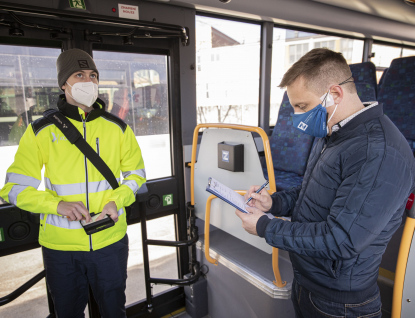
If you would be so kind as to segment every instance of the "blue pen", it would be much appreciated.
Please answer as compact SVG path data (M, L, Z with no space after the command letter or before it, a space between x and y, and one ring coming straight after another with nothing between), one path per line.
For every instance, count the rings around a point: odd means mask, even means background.
M268 185L269 181L267 181L254 193L258 193L262 191L260 190L263 190L264 187ZM254 198L250 197L245 203L246 204L252 200Z

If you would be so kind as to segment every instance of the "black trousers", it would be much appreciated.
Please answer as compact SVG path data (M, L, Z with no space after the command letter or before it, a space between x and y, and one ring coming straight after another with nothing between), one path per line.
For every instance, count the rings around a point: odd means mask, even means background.
M84 313L88 299L88 285L90 285L93 291L94 297L99 306L100 314L104 317L113 318L126 317L125 304L126 300L125 293L127 274L128 246L128 237L126 234L123 239L109 246L92 252L74 251L64 251L54 250L42 247L44 263L46 271L46 281L54 303L55 309L55 313L58 318L73 318L84 317Z

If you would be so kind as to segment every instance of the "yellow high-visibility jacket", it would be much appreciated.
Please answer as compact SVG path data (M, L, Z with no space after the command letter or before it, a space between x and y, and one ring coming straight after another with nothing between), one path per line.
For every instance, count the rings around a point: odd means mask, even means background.
M24 210L40 214L39 243L47 248L66 251L88 251L95 250L108 246L124 237L127 229L125 207L135 202L135 194L146 180L144 165L140 149L132 129L119 118L105 111L104 103L99 99L95 102L93 111L86 115L80 108L67 103L62 94L58 104L59 110L73 123L93 149L95 149L120 182L120 173L122 172L123 180L120 186L114 191L100 172L96 169L76 146L71 144L57 127L45 118L40 118L31 124L22 137L13 163L7 171L5 186L0 191L0 196L6 201ZM82 201L90 212L100 213L107 202L114 201L118 210L119 219L114 226L88 236L78 221L71 221L57 213L58 202L63 201ZM37 191L38 186L41 182L41 168L45 167L44 179L46 191Z

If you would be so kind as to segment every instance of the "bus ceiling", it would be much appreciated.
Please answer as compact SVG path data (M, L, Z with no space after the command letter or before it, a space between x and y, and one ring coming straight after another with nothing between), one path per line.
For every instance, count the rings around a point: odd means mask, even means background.
M415 8L407 5L404 0L387 0L383 1L369 0L353 0L349 1L335 0L298 0L294 1L288 0L264 0L257 2L249 0L170 0L169 4L194 7L198 11L214 14L218 14L261 21L270 21L285 27L293 26L317 30L321 32L332 32L354 37L364 37L395 42L400 40L400 44L414 45L415 41L414 27L415 23ZM167 2L164 0L152 0L156 2Z

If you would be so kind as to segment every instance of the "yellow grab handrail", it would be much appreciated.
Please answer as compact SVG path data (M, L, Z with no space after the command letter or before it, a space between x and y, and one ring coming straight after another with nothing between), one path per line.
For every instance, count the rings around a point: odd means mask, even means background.
M392 318L401 318L402 302L404 283L406 271L408 270L407 267L408 256L414 235L415 231L415 219L407 216L405 223L404 229L401 240L397 262L395 278L393 291L392 312Z
M210 230L210 213L211 201L216 198L218 198L214 195L210 195L207 200L206 204L205 217L204 237L205 237L204 243L205 247L205 257L209 263L210 263L216 266L218 265L218 263L217 259L215 259L211 258L209 253L210 243L210 234L209 236Z
M267 135L262 128L258 127L231 124L213 123L207 124L200 124L196 126L193 134L192 151L191 163L189 164L191 169L191 205L194 206L194 171L196 160L198 136L199 130L203 128L214 128L231 129L255 132L262 138L264 150L270 188L269 192L272 193L276 192L276 188L274 171L271 153L269 140ZM210 213L211 201L217 196L210 195L206 202L205 219L205 256L208 261L214 265L218 265L218 261L210 257L209 252L209 237ZM272 282L278 287L284 287L287 283L282 281L279 269L278 260L278 249L273 247L272 252L272 263L275 280ZM246 193L246 191L235 191L242 195Z

